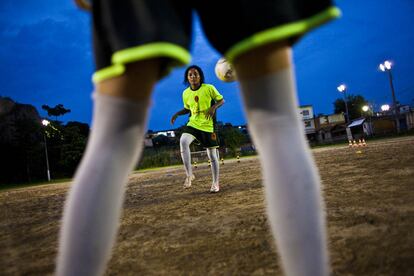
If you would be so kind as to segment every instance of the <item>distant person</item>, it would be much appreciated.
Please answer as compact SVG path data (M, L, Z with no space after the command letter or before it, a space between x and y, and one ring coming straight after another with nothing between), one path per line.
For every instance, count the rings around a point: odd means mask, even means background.
M93 123L86 151L77 172L65 206L59 244L57 275L103 275L115 242L128 176L141 154L151 96L154 84L174 66L189 63L193 10L198 12L206 35L213 46L234 65L240 82L249 129L259 153L262 167L269 220L280 256L283 271L288 275L329 275L324 204L321 196L319 176L305 137L302 123L298 116L295 82L292 61L291 45L302 35L311 29L339 16L339 10L331 5L329 0L304 1L300 0L282 1L271 0L253 1L181 1L147 0L135 1L95 0L92 7L94 48L96 62Z
M209 191L213 193L219 192L219 162L217 154L218 142L217 134L214 130L214 118L217 108L224 104L224 100L222 96L213 85L204 83L204 74L201 68L193 64L185 70L184 77L184 81L189 87L183 91L182 97L184 108L173 115L171 119L171 124L173 124L178 116L191 113L189 121L180 138L180 151L186 173L186 178L184 184L184 188L190 188L195 177L192 172L190 144L195 140L204 147L211 162L212 178L212 185ZM210 104L213 100L215 104Z

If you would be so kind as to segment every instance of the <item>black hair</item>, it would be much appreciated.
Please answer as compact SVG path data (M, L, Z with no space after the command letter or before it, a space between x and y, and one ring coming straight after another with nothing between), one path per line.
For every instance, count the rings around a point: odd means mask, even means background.
M204 83L205 77L204 79L204 74L202 70L199 66L195 65L190 65L186 70L184 74L184 80L183 82L184 84L189 86L190 85L188 79L188 74L189 70L194 69L196 69L198 72L200 76L200 85Z

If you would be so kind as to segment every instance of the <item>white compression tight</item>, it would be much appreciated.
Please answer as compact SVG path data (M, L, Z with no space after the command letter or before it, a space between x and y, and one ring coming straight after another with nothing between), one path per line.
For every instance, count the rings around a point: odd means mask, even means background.
M209 158L211 162L212 180L213 183L218 184L219 180L219 163L217 153L217 149L215 148L208 148L206 149L208 157Z
M180 151L187 177L192 175L191 157L190 144L195 140L194 136L191 135L187 133L183 133L180 139ZM216 148L207 148L206 152L207 152L208 157L211 161L211 164L213 183L218 183L219 179L219 163Z
M250 132L260 155L265 187L268 213L271 227L281 258L283 269L287 275L303 276L308 275L317 276L328 275L329 271L325 226L324 206L321 196L319 175L305 137L302 123L298 116L298 103L296 97L295 79L291 67L277 72L251 80L241 82L245 108Z
M56 274L62 276L103 275L106 264L111 255L111 249L115 242L128 175L136 163L141 152L146 125L148 102L134 103L121 98L96 94L92 128L87 147L80 166L77 170L64 210L63 223L60 234L59 249Z
M195 139L194 136L191 135L187 133L183 133L180 139L180 151L183 162L187 177L192 176L191 156L190 145Z

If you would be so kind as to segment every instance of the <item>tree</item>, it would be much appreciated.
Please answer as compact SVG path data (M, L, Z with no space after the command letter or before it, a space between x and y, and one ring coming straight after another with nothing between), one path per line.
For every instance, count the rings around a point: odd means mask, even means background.
M64 127L60 121L53 121L45 127L41 123L41 118L35 107L30 105L17 103L8 98L0 97L0 185L13 183L17 183L37 181L46 179L46 157L45 152L46 146L45 141L46 139L48 156L52 178L67 177L72 176L79 163L85 148L89 129L89 125L78 122L70 122ZM42 108L48 111L49 116L59 116L71 111L60 105L51 108L45 104Z
M45 174L43 168L44 152L43 150L40 117L35 107L30 105L16 103L9 98L0 98L0 184L26 182L41 179Z
M67 177L71 177L76 168L79 163L84 152L89 131L89 126L86 124L78 122L69 122L65 125L58 121L54 121L44 128L47 141L49 161L51 171L54 178Z
M69 109L63 108L65 107L61 104L59 104L52 108L47 105L42 105L42 109L43 109L48 112L48 116L55 116L56 122L57 120L57 116L60 116L70 112L72 111Z
M244 144L246 140L246 136L236 129L230 124L227 124L223 126L223 127L219 132L220 139L221 141L225 146L225 147L229 148L232 153L235 154L237 150L237 148L239 148Z
M80 161L86 147L87 138L89 133L89 126L86 124L78 122L69 122L62 129L62 136L63 138L61 142L59 156L59 160L57 160L61 170L62 175L67 176L72 176Z
M361 113L362 107L368 103L363 96L359 95L353 95L351 94L346 96L347 106L348 104L349 120L361 117ZM333 103L334 107L334 113L345 113L346 111L345 103L344 99L339 98Z

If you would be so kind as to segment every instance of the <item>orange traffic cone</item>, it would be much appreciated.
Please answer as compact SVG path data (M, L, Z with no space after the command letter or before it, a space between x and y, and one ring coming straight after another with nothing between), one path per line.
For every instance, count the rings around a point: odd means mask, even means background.
M353 147L352 140L349 140L349 148L352 148Z
M362 140L360 138L358 141L358 147L361 147L362 145Z
M367 146L365 139L362 139L362 146Z
M353 147L358 147L357 142L356 140L353 140Z

